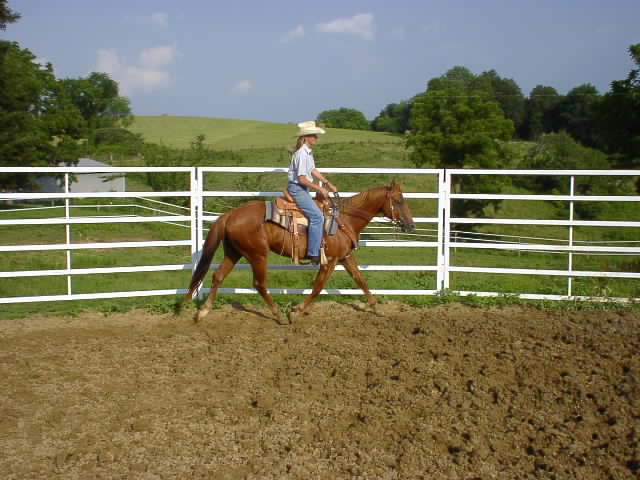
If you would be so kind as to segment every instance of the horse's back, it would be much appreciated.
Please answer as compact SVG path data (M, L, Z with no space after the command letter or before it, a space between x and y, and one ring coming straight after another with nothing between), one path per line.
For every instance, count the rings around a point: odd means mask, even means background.
M228 220L227 221L227 233L255 232L264 222L265 210L265 205L263 201L250 201L239 206L232 211Z

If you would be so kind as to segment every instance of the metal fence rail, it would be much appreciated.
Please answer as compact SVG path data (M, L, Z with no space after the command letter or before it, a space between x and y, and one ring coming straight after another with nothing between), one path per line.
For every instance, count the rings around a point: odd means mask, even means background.
M371 289L375 295L433 295L450 290L451 273L527 275L562 277L567 279L567 295L517 294L520 298L539 299L588 299L572 295L572 279L578 277L640 279L640 272L590 271L573 269L574 254L640 255L640 234L637 241L591 243L574 240L574 227L589 227L640 228L640 220L622 221L574 220L575 202L640 202L640 195L575 195L575 178L582 176L602 176L619 177L640 176L640 172L631 170L601 171L479 170L328 168L322 172L338 174L382 174L431 176L438 190L434 192L413 192L404 194L406 198L437 201L437 217L415 217L416 224L429 224L433 233L416 235L414 240L387 240L365 239L360 241L360 247L401 248L416 249L416 256L421 257L421 249L436 250L436 262L432 264L412 265L361 265L362 271L413 272L436 272L433 287L426 289ZM282 192L206 190L207 181L214 184L217 173L287 173L285 168L246 167L50 167L46 168L0 168L0 173L54 174L64 176L64 192L53 193L11 192L0 193L0 202L32 200L64 200L64 216L44 218L3 218L0 211L0 227L28 225L65 225L66 241L58 244L4 245L0 238L0 252L29 252L62 250L66 252L66 269L0 271L0 279L62 276L67 278L67 294L0 298L0 303L13 303L181 294L187 292L185 288L91 293L74 293L71 278L102 274L192 270L198 258L207 223L219 217L204 210L205 198L252 197L258 198L280 196ZM124 192L101 192L83 193L70 191L71 175L80 173L181 173L189 177L189 189L182 191ZM193 263L126 267L73 268L72 253L77 250L128 248L189 246ZM452 188L454 176L503 175L512 176L535 175L552 175L566 178L569 195L530 195L455 193ZM568 202L570 214L566 220L550 219L460 218L451 216L453 202L468 199L546 201ZM139 223L156 222L190 228L190 239L183 240L72 243L71 226L80 224ZM499 251L519 251L565 253L568 257L567 269L503 268L452 265L451 252L458 249L489 249ZM561 245L554 239L531 237L535 242L496 239L494 234L470 234L456 231L454 226L466 224L552 226L567 227L569 238ZM71 216L71 199L143 199L161 206L157 208L138 206L134 214L87 216ZM189 207L180 207L156 200L163 197L186 197L189 201ZM317 267L280 264L269 266L273 270L310 270ZM495 296L506 295L512 292L458 291L460 295ZM312 289L274 288L269 291L276 294L310 293ZM324 294L361 294L359 289L327 289ZM254 289L234 288L221 288L220 293L256 293ZM167 211L166 207L177 207L183 214ZM348 197L358 192L341 192L341 196ZM28 211L53 207L34 207L21 210ZM388 219L377 217L372 221L383 223ZM135 205L127 202L115 205L121 207ZM617 297L617 301L640 300ZM588 297L597 300L611 300L603 297ZM247 269L248 265L238 265L238 269Z

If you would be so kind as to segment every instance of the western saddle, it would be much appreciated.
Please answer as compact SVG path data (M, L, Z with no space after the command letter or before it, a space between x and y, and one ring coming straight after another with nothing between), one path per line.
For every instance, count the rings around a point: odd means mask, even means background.
M298 244L300 233L306 233L308 226L308 220L302 211L295 202L292 196L286 190L282 193L282 197L278 197L274 200L264 202L266 205L265 220L279 225L292 235L292 244L293 246L292 257L294 263L299 265L300 247ZM325 235L334 236L338 229L342 230L348 237L351 241L354 248L358 246L358 239L354 232L342 222L339 216L338 208L331 204L328 198L316 195L316 203L325 217L324 228ZM325 241L323 237L321 252L321 264L327 264L324 246L325 246Z

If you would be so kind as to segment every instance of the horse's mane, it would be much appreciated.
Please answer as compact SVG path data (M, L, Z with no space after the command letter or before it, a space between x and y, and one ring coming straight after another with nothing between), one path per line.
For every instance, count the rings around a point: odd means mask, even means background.
M348 198L340 198L339 211L340 213L344 213L349 209L358 211L357 210L361 209L363 205L367 203L369 196L373 191L385 189L387 187L373 187Z

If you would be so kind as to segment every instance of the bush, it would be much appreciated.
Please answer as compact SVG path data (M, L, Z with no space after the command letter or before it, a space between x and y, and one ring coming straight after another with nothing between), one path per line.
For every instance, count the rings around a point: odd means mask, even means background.
M600 151L583 146L577 142L567 133L563 132L543 135L528 153L521 165L523 169L560 170L604 170L610 168L606 155ZM535 192L561 194L568 194L569 186L567 176L530 176L518 178L515 183L520 186ZM575 180L575 195L610 195L613 185L607 177L599 177L577 176ZM581 219L592 219L597 218L603 207L602 202L575 202L575 211ZM568 210L568 202L561 202L559 206L561 212L564 216Z
M336 128L360 130L370 130L370 125L363 113L357 110L345 108L344 107L336 110L327 110L320 113L317 118L317 121L328 128Z
M125 145L134 144L139 147L142 145L143 141L142 136L138 134L135 134L124 128L102 128L94 131L92 138L93 144L97 146L102 145Z

